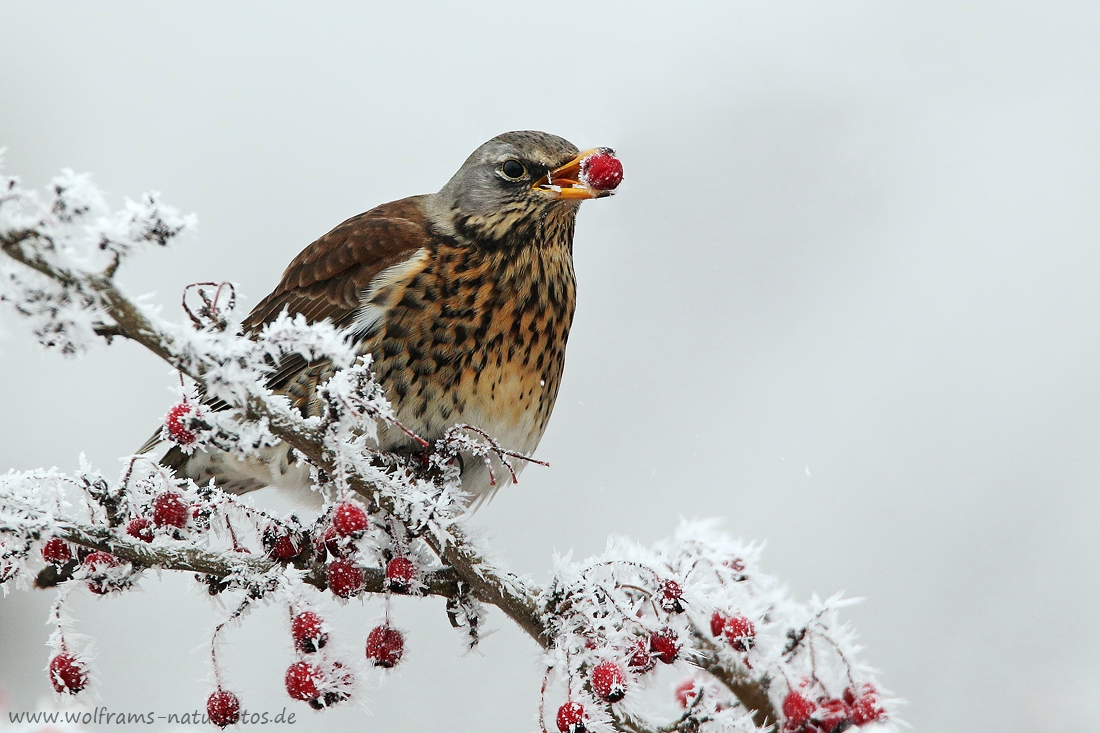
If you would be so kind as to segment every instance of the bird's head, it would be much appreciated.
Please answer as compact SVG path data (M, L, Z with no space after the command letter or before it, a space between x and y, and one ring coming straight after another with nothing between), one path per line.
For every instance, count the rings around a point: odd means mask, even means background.
M505 242L512 240L530 240L543 225L559 220L571 230L577 207L583 200L610 196L618 180L612 186L596 187L582 169L582 163L594 155L611 156L614 152L605 148L582 151L565 139L540 131L517 131L501 134L478 147L444 187L432 197L429 205L432 217L441 228L475 240Z

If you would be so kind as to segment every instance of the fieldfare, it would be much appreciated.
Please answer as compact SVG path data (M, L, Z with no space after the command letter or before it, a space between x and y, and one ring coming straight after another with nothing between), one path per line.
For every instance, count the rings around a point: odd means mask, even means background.
M278 286L243 320L245 335L254 335L284 311L312 322L328 321L345 330L360 353L373 356L373 370L403 426L430 442L458 423L475 426L508 450L531 453L540 441L557 397L575 303L572 243L579 202L609 195L621 179L622 168L609 149L583 151L560 137L534 130L503 133L479 147L438 193L415 196L384 204L345 221L304 249L287 267ZM161 461L179 474L238 494L270 485L299 489L309 487L309 472L286 445L268 449L261 459L242 460L213 448L186 454L174 445ZM308 416L319 412L318 387L334 373L331 363L307 363L299 357L281 361L268 384ZM462 487L477 501L491 495L507 475L497 463L493 482L483 459L462 460ZM379 427L380 450L412 449L413 438L396 426Z

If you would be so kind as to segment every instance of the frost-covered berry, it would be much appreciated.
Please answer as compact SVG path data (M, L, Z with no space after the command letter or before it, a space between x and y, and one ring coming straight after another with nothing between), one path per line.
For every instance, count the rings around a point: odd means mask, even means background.
M351 540L340 535L336 528L329 525L319 539L315 540L315 549L319 558L323 561L328 553L334 558L346 558L355 552L355 546Z
M169 491L159 494L152 502L152 518L157 527L171 526L179 528L186 526L190 513L189 506L179 493Z
M359 537L367 527L368 521L366 513L358 503L352 502L343 502L336 507L333 515L332 526L341 537Z
M362 589L364 582L363 571L351 561L344 559L337 559L328 563L326 571L329 589L337 596L343 598L348 598L358 594Z
M755 645L755 627L751 620L743 616L734 616L726 621L724 632L727 642L735 649L742 652L747 652Z
M42 557L48 563L59 566L63 565L72 559L72 553L67 543L62 538L54 537L47 541L42 548Z
M585 722L588 717L582 705L578 703L570 701L565 703L558 709L556 717L556 723L558 728L561 733L583 733L586 731Z
M861 694L857 697L849 687L844 693L844 700L848 706L849 716L852 723L857 726L862 726L883 719L886 714L884 709L878 705L877 692L872 685L864 685Z
M592 669L590 680L593 690L600 699L610 703L619 702L625 696L626 686L626 674L620 665L611 661L602 661Z
M210 521L213 514L213 510L210 506L203 504L196 504L190 507L191 518L195 526L205 531L210 529Z
M805 725L816 710L816 704L800 692L791 690L782 702L782 709L785 722L785 728L795 730Z
M274 525L269 525L264 529L261 540L268 557L275 560L288 560L298 555L302 547L302 538L295 533L288 532Z
M237 723L240 717L240 706L238 698L232 693L219 688L216 692L212 693L208 699L206 708L208 717L213 724L222 728Z
M681 647L678 636L674 630L666 628L650 636L650 649L655 654L656 658L666 664L671 664L675 662L678 657Z
M71 655L63 652L54 656L50 661L48 669L51 685L57 693L77 694L87 685L88 675L83 662Z
M328 676L328 685L322 691L320 697L309 701L309 705L316 710L321 710L348 699L350 691L355 687L355 678L353 673L346 670L342 662L336 661L332 665Z
M662 609L669 613L682 613L684 610L681 600L682 594L682 589L679 583L673 580L666 580L661 582L661 593L659 599L659 603Z
M383 624L371 630L366 641L366 656L376 666L386 668L392 668L401 660L404 648L404 637L401 632L387 625Z
M723 634L728 618L719 611L715 611L712 615L710 621L710 628L713 636L717 637Z
M616 188L621 182L623 178L623 165L613 154L606 152L601 152L589 156L582 160L580 166L582 182L598 190L611 190Z
M285 685L287 693L291 698L303 701L316 700L320 695L319 687L323 678L323 674L319 668L305 661L301 661L289 666L285 676Z
M113 589L112 584L104 577L94 577L108 568L117 567L119 563L116 557L106 552L96 550L84 558L83 564L93 576L87 585L90 591L98 595L104 595Z
M631 649L628 665L633 672L638 674L642 674L651 670L655 667L656 663L649 644L647 640L642 639L637 641Z
M840 699L828 698L818 702L818 711L814 716L818 728L825 733L832 733L850 728L849 709L845 702Z
M131 536L145 542L152 542L153 538L153 520L146 518L140 517L131 520L126 527L126 533Z
M328 635L323 631L323 621L317 614L311 611L305 611L294 617L292 621L292 634L296 647L304 653L313 653L327 645Z
M675 698L682 708L687 708L698 695L697 684L695 678L687 678L679 683L675 690Z
M391 559L386 565L385 576L387 587L395 592L405 592L409 589L417 574L417 567L409 557L398 556Z
M192 445L197 439L196 434L187 428L185 423L186 415L193 413L193 406L187 402L182 402L173 406L169 411L165 420L165 426L170 439L180 445Z

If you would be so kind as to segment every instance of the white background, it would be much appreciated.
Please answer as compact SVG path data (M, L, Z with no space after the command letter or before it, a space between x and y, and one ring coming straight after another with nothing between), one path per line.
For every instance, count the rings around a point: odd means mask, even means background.
M195 280L237 280L254 305L301 247L348 216L390 199L438 189L477 145L505 129L544 128L585 147L612 145L626 164L620 196L583 205L575 243L578 307L561 395L538 455L554 467L533 468L474 518L512 568L544 581L554 552L594 553L612 532L651 542L670 533L681 516L720 516L734 535L766 541L765 567L790 582L798 596L842 590L868 600L849 613L886 685L909 700L903 717L926 731L1077 731L1100 719L1100 534L1100 213L1100 13L1094 3L631 3L428 4L136 3L7 3L0 7L0 145L7 145L6 169L38 187L63 167L91 171L117 204L150 188L202 220L198 235L126 266L119 278L132 294L154 291L174 319L182 286ZM282 609L259 610L228 637L227 676L249 709L296 709L299 729L532 731L540 680L536 646L495 613L480 654L467 655L435 599L399 603L396 619L410 631L407 664L359 709L316 714L285 698L281 678L291 656ZM172 375L153 356L125 343L73 362L40 350L8 311L0 323L0 468L76 467L79 451L110 474L147 437L172 401ZM209 690L203 641L218 613L187 578L150 578L140 594L75 603L80 629L98 638L102 703L114 711L182 711L201 707ZM44 614L51 595L35 591L0 599L0 680L10 709L31 709L47 692ZM339 636L355 655L380 609L376 600L333 613Z

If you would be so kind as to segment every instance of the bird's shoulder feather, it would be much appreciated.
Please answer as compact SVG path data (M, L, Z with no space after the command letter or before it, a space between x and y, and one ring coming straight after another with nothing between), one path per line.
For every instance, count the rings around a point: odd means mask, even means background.
M292 315L303 314L310 323L328 319L337 327L347 327L353 322L363 294L379 274L410 259L420 250L431 245L433 240L422 204L423 196L415 196L382 205L347 220L308 246L291 261L275 289L256 306L243 322L245 333L255 333L285 310Z

